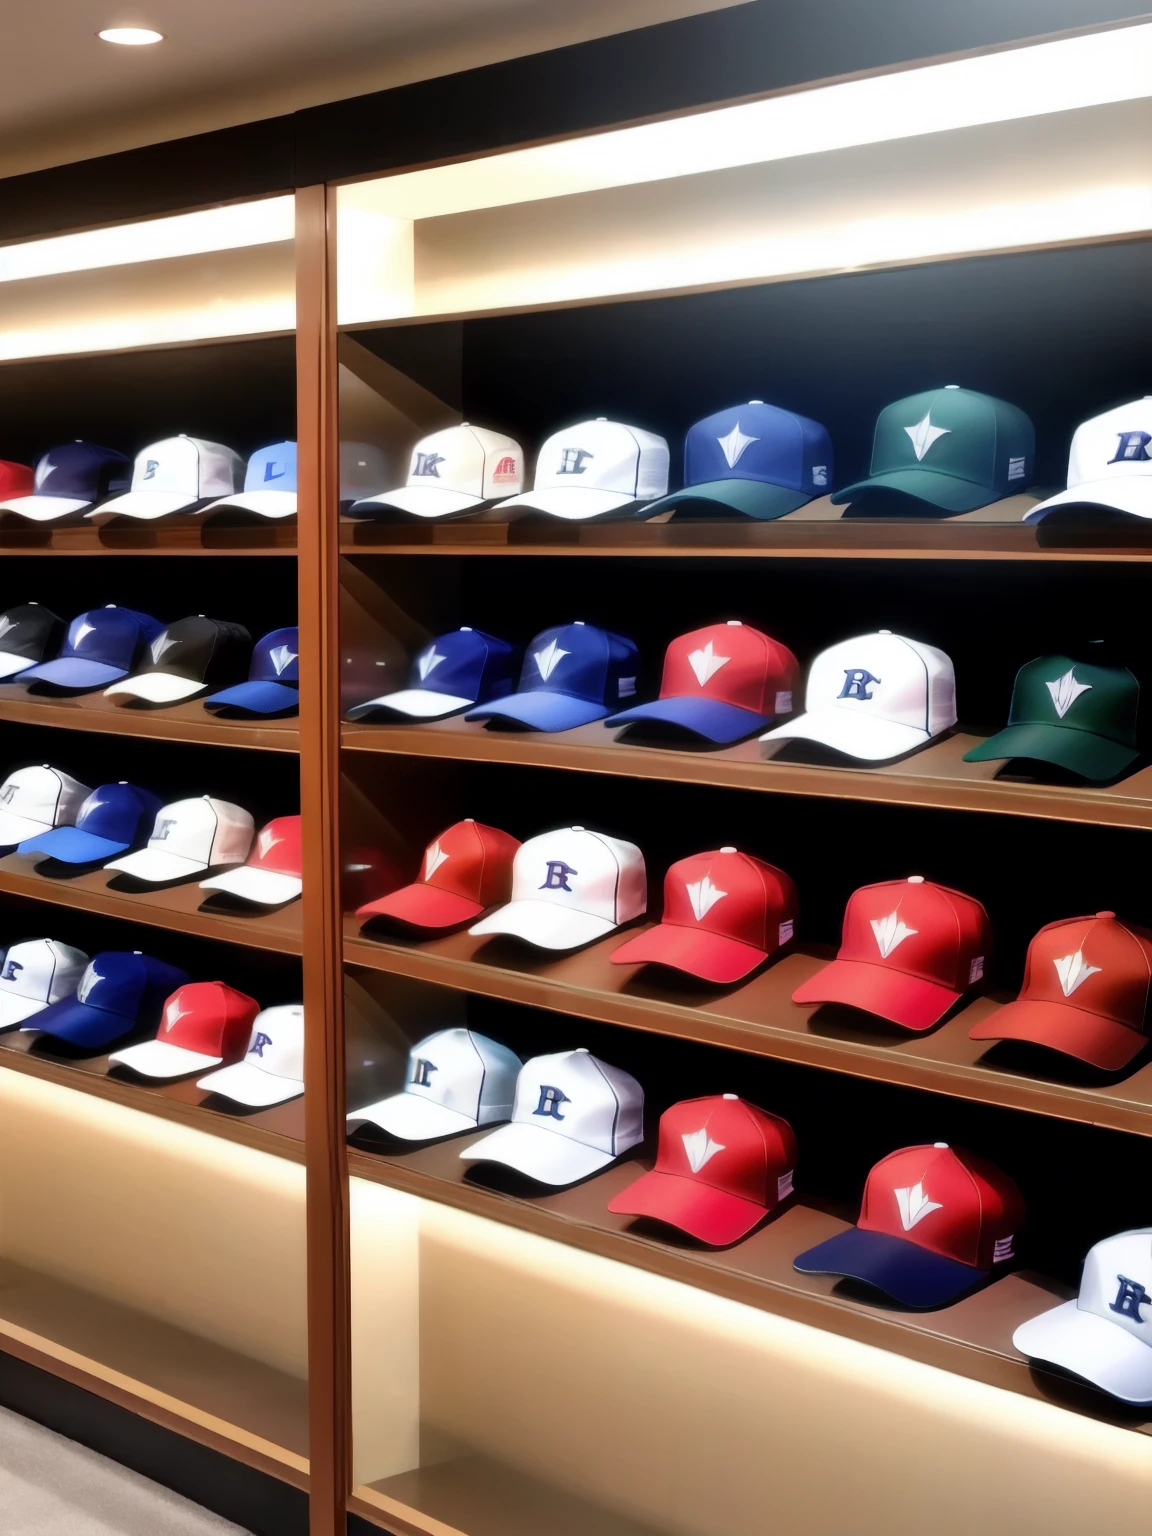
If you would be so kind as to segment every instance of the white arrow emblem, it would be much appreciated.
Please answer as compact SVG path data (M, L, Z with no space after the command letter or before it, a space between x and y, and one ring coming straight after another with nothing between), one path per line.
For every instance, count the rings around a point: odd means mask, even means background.
M1054 959L1054 964L1064 996L1069 998L1092 974L1098 974L1102 968L1093 966L1085 962L1082 950L1078 950L1073 954Z
M83 620L75 624L71 632L70 642L72 649L78 649L85 637L94 631L96 627Z
M4 638L10 631L19 626L19 621L13 621L5 614L0 617L0 639Z
M913 426L904 428L911 440L917 461L921 462L932 446L941 436L950 435L951 429L938 428L931 423L929 411L924 418Z
M570 653L559 646L554 638L542 651L534 653L534 659L542 679L547 681L550 677L561 660Z
M277 836L271 828L264 828L259 834L257 839L258 849L258 857L262 859L266 858L273 848L285 839Z
M35 476L35 489L39 490L57 467L46 457L37 468Z
M899 918L897 910L883 918L871 920L871 926L882 958L887 958L907 937L915 935L918 931L904 924Z
M445 659L444 655L435 651L434 647L431 647L420 656L417 663L420 678L422 682L426 680L430 673Z
M86 1001L92 989L96 984L104 979L94 966L90 965L85 972L77 989L77 998L82 1004Z
M176 639L170 637L168 632L163 632L151 645L150 649L153 663L158 663L163 655L174 645L178 643Z
M738 421L731 432L725 437L716 439L730 468L735 468L748 446L760 440L756 437L743 434Z
M437 839L427 848L424 879L428 881L435 872L450 856L443 851Z
M1074 678L1074 667L1057 679L1046 684L1052 698L1053 704L1059 718L1063 718L1081 694L1091 689L1092 685L1080 683Z
M171 1032L179 1021L192 1011L182 1009L178 1001L173 1001L166 1010L165 1019L165 1032Z
M901 1188L894 1191L898 1203L901 1222L904 1230L909 1231L919 1222L935 1210L943 1208L941 1203L930 1200L925 1194L922 1181L909 1188Z
M694 1132L682 1134L682 1140L691 1170L697 1174L715 1154L725 1149L724 1145L714 1142L709 1136L706 1129L702 1128Z
M291 662L297 659L297 653L292 652L287 645L279 645L270 650L269 657L275 669L277 676L281 676Z
M700 881L686 885L686 891L696 920L700 921L716 903L728 894L715 886L706 874Z
M710 679L724 665L729 661L729 657L715 655L713 643L710 639L704 648L691 652L687 658L700 686L704 687Z

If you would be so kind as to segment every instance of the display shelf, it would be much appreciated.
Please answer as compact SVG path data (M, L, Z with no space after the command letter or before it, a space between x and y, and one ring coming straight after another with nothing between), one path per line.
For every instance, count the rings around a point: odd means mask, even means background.
M199 700L157 709L138 709L117 704L98 693L72 698L55 698L33 695L18 684L0 685L0 721L122 736L293 753L300 749L297 719L239 720L222 719L207 710Z
M466 931L422 943L377 940L359 935L355 918L346 921L345 958L349 964L614 1025L678 1037L880 1081L1152 1137L1152 1062L1120 1081L1091 1086L1052 1056L1053 1077L1044 1077L1039 1063L1033 1076L1014 1058L1011 1066L994 1065L988 1042L970 1040L969 1030L998 1006L995 997L978 997L933 1031L914 1035L844 1008L800 1006L791 1001L792 992L824 964L830 953L794 952L731 990L709 988L652 967L616 967L609 958L625 937L620 932L569 956L549 957L513 942L471 937Z
M296 531L294 523L256 526L225 526L167 519L154 523L130 523L128 519L98 527L91 524L64 526L29 525L22 520L18 527L10 521L0 525L0 555L102 555L296 556Z

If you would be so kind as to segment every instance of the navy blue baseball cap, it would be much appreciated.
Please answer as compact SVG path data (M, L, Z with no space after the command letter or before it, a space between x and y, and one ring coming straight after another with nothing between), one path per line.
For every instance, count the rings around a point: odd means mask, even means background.
M271 631L259 640L253 650L248 680L211 695L204 700L205 707L215 712L235 711L252 714L267 715L295 712L299 706L299 632L295 625Z
M512 644L467 626L437 637L417 655L410 670L408 687L349 708L347 718L354 721L372 715L435 720L459 713L474 705L500 699L512 693L519 652Z
M503 699L487 703L469 712L465 719L505 721L540 731L561 731L602 719L636 694L639 665L638 649L631 640L579 621L544 630L533 639L526 652L517 692Z
M163 632L164 626L150 616L122 607L109 605L82 613L70 623L60 654L57 658L30 668L20 675L20 682L43 682L62 688L80 691L101 688L127 675L152 641Z
M36 854L70 864L84 864L96 862L145 844L162 805L161 800L148 791L122 781L101 786L91 792L80 808L75 825L55 827L18 845L17 853Z
M82 1048L101 1049L137 1028L157 1024L165 999L191 979L184 971L139 952L103 952L90 960L73 997L56 1002L34 1015L35 1024L28 1027Z
M126 456L116 451L78 440L50 449L36 464L33 493L0 501L0 511L11 511L36 521L52 521L83 510L111 495L127 491L130 485L132 465Z
M819 422L759 401L754 401L710 415L692 426L686 435L684 455L684 488L645 506L638 514L643 520L694 503L760 520L777 519L830 490L833 470L832 447L828 432Z

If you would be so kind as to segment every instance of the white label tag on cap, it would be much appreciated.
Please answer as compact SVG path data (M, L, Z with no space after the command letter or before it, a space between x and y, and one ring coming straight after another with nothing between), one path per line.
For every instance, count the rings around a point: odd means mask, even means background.
M993 1258L994 1263L1003 1262L1013 1257L1014 1233L996 1241L994 1245Z
M1022 457L1010 457L1008 463L1008 479L1012 479L1023 478L1025 474L1025 459Z
M978 956L973 958L970 964L969 985L972 985L984 977L985 956Z
M788 1172L778 1177L778 1187L777 1192L778 1196L778 1200L782 1200L792 1193L793 1188L794 1170L789 1170Z
M793 707L793 695L791 690L786 691L777 691L775 698L775 712L777 715L791 712Z
M630 677L621 677L618 681L618 697L622 698L634 696L636 692L636 676Z
M789 919L779 924L779 930L778 943L782 945L792 939L794 930L794 919Z
M812 479L813 485L822 487L827 485L828 481L828 475L827 466L823 465L814 465L812 468Z

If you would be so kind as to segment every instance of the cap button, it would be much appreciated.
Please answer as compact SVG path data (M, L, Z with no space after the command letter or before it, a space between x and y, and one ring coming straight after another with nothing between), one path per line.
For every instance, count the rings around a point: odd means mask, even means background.
M933 1144L934 1148L942 1150L948 1150L948 1144L944 1142L937 1142Z
M474 823L474 818L464 818L464 821L469 824Z
M726 1100L733 1101L738 1100L738 1095L730 1093L726 1093L721 1096ZM751 402L755 404L759 402Z
M919 875L908 877L908 883L919 884L924 883L924 877Z
M726 621L728 627L742 627L742 621L736 620Z
M960 389L960 386L956 384L948 384L943 387L947 390L956 390Z
M891 635L892 631L889 629L881 629L877 632L882 635Z
M1096 914L1097 920L1116 920L1116 913L1113 911L1101 911Z
M589 1048L584 1047L580 1047L575 1050L574 1054L589 1054Z
M461 626L461 632L472 632L472 626Z
M748 402L751 405L763 405L764 401L759 399L755 399Z
M598 422L606 422L608 418L601 416L594 419Z
M719 851L723 854L734 854L738 851L735 846L722 846Z
M585 828L581 825L575 825L569 830L576 832L584 832Z

